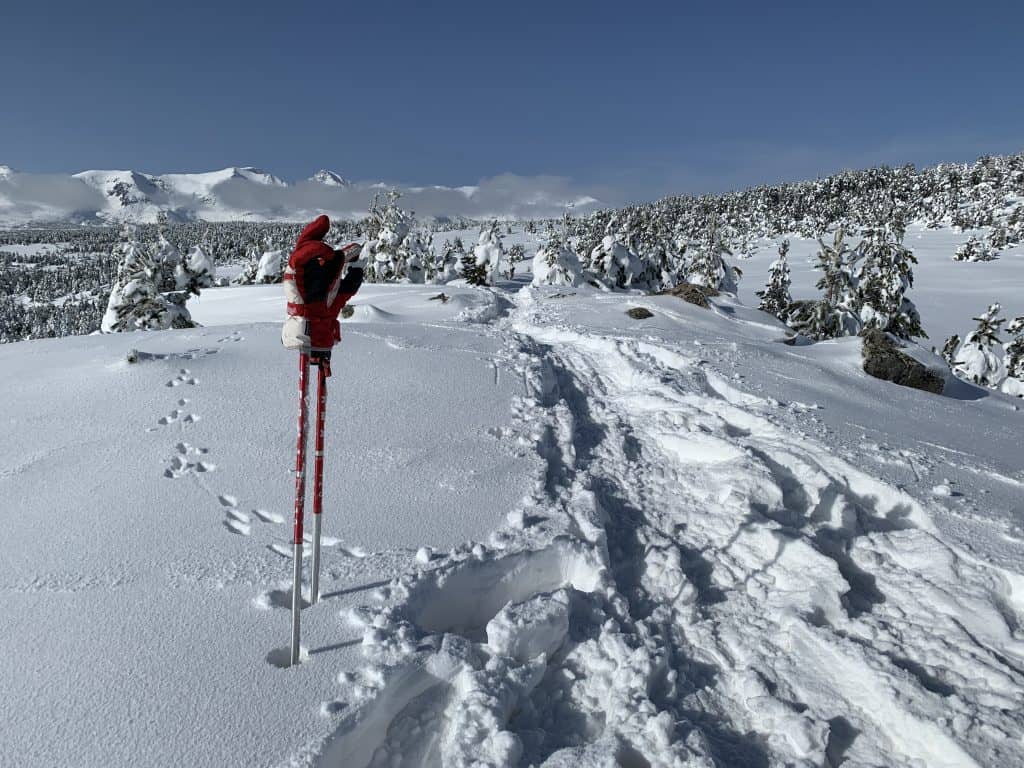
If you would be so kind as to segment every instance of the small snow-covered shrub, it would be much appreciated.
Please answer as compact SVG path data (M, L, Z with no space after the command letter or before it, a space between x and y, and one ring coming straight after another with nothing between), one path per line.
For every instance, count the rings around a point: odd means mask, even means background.
M972 236L967 242L957 248L953 257L953 261L981 262L995 260L997 256L993 248Z
M574 252L567 247L560 235L552 233L545 244L537 251L533 261L533 285L542 285L579 286L583 281L582 269L579 260Z

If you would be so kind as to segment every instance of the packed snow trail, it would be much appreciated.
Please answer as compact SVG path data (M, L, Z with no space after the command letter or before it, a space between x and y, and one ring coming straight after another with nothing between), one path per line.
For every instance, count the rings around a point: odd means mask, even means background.
M322 706L327 713L342 713L333 735L306 756L320 766L607 765L819 765L959 766L1024 764L1024 649L1020 577L983 564L946 542L919 501L836 456L829 447L783 426L779 402L740 391L683 345L576 326L564 302L527 288L502 326L508 336L507 363L523 377L530 395L519 402L510 438L545 460L533 492L487 543L467 544L391 584L389 605L356 611L370 668L360 673L341 672L339 698Z

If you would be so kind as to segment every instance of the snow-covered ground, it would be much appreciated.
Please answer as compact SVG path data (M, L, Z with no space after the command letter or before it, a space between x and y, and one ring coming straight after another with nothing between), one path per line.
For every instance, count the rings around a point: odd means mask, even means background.
M190 307L204 329L17 343L0 347L0 422L8 426L0 451L0 609L8 630L0 634L0 763L19 765L611 766L768 765L1004 766L1024 764L1024 465L1022 401L960 383L939 397L872 379L861 372L856 338L791 348L775 320L725 297L707 311L674 299L506 284L493 291L455 286L366 286L356 298L329 384L324 600L303 612L304 664L287 670L277 664L288 633L288 549L295 398L295 357L279 348L280 287L207 289ZM942 310L930 303L922 266L914 294L930 331ZM655 316L635 321L624 312L638 305ZM977 303L999 298L990 282Z

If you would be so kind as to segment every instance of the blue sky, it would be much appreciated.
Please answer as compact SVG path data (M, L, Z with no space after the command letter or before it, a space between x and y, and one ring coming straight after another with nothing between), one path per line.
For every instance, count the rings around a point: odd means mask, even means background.
M673 192L715 191L768 181L797 179L886 162L925 164L1024 149L1024 60L1020 44L1024 2L883 2L807 3L727 2L478 2L247 3L11 2L0 27L0 163L34 172L66 172L92 168L131 168L148 172L197 171L233 165L257 165L288 179L302 178L325 166L352 178L423 184L467 184L502 173L563 176L615 200L645 199Z

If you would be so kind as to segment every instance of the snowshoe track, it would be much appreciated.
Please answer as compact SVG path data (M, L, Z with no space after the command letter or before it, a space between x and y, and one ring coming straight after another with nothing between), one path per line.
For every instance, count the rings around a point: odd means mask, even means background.
M469 545L392 584L393 605L358 611L371 668L343 679L339 699L324 710L341 719L316 759L323 766L568 764L590 754L625 765L969 765L1024 762L1024 747L1015 735L1024 730L1024 658L1019 599L1005 575L956 551L937 536L921 503L833 455L827 447L786 431L772 415L781 404L741 392L704 362L669 345L566 329L555 302L536 302L524 290L510 320L508 364L519 371L530 394L516 406L518 439L545 459L533 494L488 544ZM973 712L980 709L992 728L973 728Z

